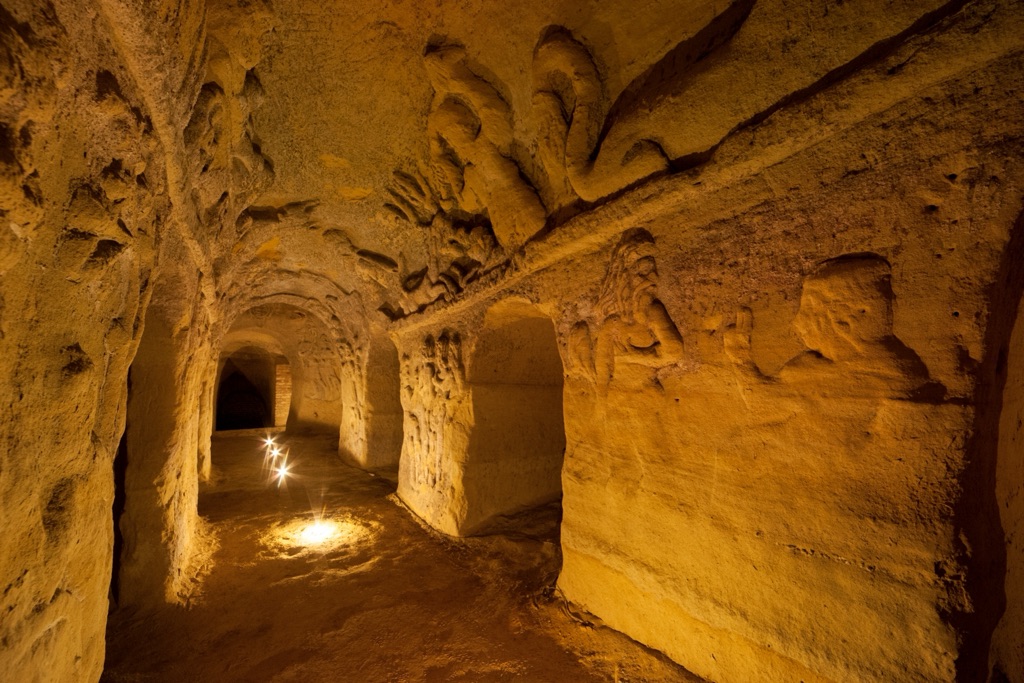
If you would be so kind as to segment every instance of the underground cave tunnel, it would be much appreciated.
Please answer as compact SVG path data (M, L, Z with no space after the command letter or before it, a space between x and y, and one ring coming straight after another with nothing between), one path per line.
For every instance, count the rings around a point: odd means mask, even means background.
M226 681L871 681L1024 682L1024 4L1013 0L526 0L514 3L392 3L326 0L0 0L0 680L28 682Z

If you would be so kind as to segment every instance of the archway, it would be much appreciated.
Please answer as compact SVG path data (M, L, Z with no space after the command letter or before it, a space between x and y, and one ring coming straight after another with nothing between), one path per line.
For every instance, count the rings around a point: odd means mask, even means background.
M528 302L511 301L498 304L488 311L469 369L475 423L469 446L463 481L468 509L464 529L469 533L479 531L496 518L561 499L561 472L565 446L565 435L562 406L563 370L553 323L544 313Z
M219 374L216 404L216 427L217 431L269 427L274 426L274 415L276 380L276 364L272 355L261 349L251 346L236 351L224 359L222 368Z

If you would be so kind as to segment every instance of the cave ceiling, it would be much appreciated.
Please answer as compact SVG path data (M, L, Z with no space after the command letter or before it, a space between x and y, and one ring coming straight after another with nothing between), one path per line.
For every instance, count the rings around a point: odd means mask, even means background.
M413 215L401 194L400 178L421 180L429 155L428 117L435 94L424 53L438 49L464 50L464 65L493 88L508 107L515 147L506 151L522 168L534 163L538 138L531 80L535 49L543 36L559 26L587 47L604 82L604 96L609 103L649 67L720 14L728 3L710 0L659 0L637 3L523 1L514 3L474 2L381 2L377 0L293 0L280 3L218 2L207 5L208 81L235 98L225 105L237 138L248 136L267 170L254 182L253 162L243 157L242 171L231 175L234 186L249 185L241 222L252 219L246 241L260 265L269 260L284 278L301 279L310 296L322 291L308 281L325 277L346 292L359 291L369 311L384 306L389 312L406 313L439 296L434 290L409 303L395 303L398 287L415 290L426 269L431 257L427 217ZM467 219L489 231L486 207ZM204 92L196 108L202 110Z

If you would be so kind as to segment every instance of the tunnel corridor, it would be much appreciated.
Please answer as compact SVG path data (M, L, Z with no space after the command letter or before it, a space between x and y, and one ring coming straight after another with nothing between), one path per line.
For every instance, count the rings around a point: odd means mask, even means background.
M264 431L254 430L214 436L214 474L199 496L199 512L209 521L217 541L200 594L184 609L168 605L149 616L115 611L109 623L107 664L102 680L110 683L204 681L300 680L305 681L573 681L642 680L664 683L698 679L614 631L585 622L551 592L559 564L557 511L549 506L518 516L515 536L487 536L457 542L429 532L394 500L396 471L384 469L371 473L340 463L329 437L276 435L276 443L288 450L293 469L280 486L265 465ZM302 531L318 518L338 524L335 538L305 540Z
M356 0L0 0L0 683L343 681L347 683L878 681L897 683L1024 683L1024 2L1013 0L554 0L427 2Z

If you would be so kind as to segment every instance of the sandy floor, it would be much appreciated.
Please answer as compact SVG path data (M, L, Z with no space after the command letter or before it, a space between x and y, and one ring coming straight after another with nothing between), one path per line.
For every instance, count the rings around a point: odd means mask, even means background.
M258 437L250 435L214 438L215 478L201 495L200 512L210 522L220 544L201 590L186 608L168 607L156 615L133 615L124 610L111 614L104 681L197 681L483 682L698 681L664 658L568 607L553 591L559 563L556 506L506 522L506 533L458 541L430 532L396 500L392 473L370 474L341 464L333 453L332 439L281 435L278 440L290 444L294 474L280 488L268 483ZM337 526L340 535L318 547L304 546L297 538L322 507Z

